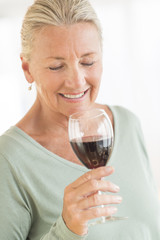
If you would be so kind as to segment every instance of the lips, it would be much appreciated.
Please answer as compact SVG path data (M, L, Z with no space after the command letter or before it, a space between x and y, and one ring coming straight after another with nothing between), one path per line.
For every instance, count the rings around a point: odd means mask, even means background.
M83 97L86 93L88 90L87 88L87 90L80 93L66 93L64 94L60 93L60 95L67 99L74 99L72 100L76 99L79 99Z

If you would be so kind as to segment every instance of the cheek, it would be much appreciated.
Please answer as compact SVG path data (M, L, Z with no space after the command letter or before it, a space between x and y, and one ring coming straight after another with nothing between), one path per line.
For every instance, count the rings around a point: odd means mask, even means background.
M54 75L54 77L52 73L49 73L44 75L41 74L41 77L38 79L37 79L36 83L37 89L40 93L44 92L48 92L48 94L51 93L57 92L60 88L62 84L60 78Z
M94 86L95 87L99 87L101 80L102 73L102 69L100 66L99 68L95 68L90 75L90 84Z

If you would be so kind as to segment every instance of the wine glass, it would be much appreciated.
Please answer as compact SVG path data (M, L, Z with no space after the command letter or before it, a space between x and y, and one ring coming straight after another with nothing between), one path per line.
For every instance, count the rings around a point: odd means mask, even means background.
M90 109L92 110L83 111L72 114L69 118L69 127L68 127L70 143L74 152L81 162L89 169L94 169L103 166L107 164L110 158L113 147L114 138L112 125L110 120L106 112L102 109ZM90 223L89 225L94 225L98 223L104 223L107 221L112 221L124 219L124 217L120 217L110 216L106 217L104 216L99 219ZM102 194L99 190L97 194ZM105 207L102 204L101 207Z

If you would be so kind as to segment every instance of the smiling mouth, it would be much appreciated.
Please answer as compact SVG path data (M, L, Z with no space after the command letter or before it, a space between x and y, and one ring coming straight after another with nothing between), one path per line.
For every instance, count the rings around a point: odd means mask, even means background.
M87 93L88 89L86 91L76 94L63 94L61 93L59 94L65 98L70 99L77 99L81 98Z

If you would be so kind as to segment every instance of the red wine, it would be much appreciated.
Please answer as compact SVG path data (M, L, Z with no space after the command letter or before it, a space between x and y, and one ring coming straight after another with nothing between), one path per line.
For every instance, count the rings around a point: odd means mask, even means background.
M112 143L113 139L111 138L102 139L102 137L98 136L94 136L94 140L93 137L87 137L83 138L80 140L75 139L70 142L73 149L75 153L79 159L88 169L92 169L100 167L106 165L109 159L112 149Z

